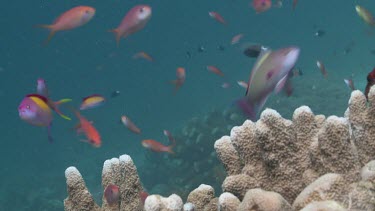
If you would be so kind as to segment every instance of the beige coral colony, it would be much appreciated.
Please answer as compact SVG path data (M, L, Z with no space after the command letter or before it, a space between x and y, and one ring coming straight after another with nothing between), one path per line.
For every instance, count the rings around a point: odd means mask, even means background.
M295 110L292 120L283 119L275 110L267 109L262 112L260 119L256 122L246 120L243 125L234 127L231 131L230 136L225 136L216 141L214 147L219 158L225 168L227 175L222 185L222 193L219 197L215 197L214 189L208 185L202 184L190 193L185 204L179 195L173 194L168 197L157 195L148 196L143 206L138 196L142 188L136 168L130 156L125 155L105 161L102 173L102 181L103 189L109 184L116 184L120 190L120 200L118 205L109 206L104 199L101 207L95 203L79 171L74 167L67 168L65 174L67 183L68 195L64 202L65 211L107 211L111 210L136 211L140 210L153 211L178 211L182 210L207 211L215 210L228 211L232 210L247 211L277 211L302 210L306 211L345 210L375 210L375 85L370 92L368 101L361 91L353 91L350 98L348 108L343 117L314 115L309 107L303 106Z

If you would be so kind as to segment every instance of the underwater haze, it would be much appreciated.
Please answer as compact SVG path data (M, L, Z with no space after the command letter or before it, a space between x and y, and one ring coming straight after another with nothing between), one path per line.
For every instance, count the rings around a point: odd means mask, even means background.
M232 127L243 123L246 117L236 106L236 100L244 97L247 90L237 85L237 81L248 82L252 68L257 60L244 55L243 51L250 43L263 45L273 50L297 45L300 49L300 54L295 66L302 74L292 77L293 93L289 96L272 93L260 112L266 108L276 109L284 118L291 118L294 110L302 105L308 105L315 114L343 116L352 90L344 83L344 79L352 79L356 89L364 91L367 82L366 76L375 67L375 29L357 14L355 6L359 4L375 14L375 2L369 0L355 1L329 0L300 0L293 10L291 0L283 0L281 6L273 0L273 6L266 11L257 13L251 5L251 1L230 0L206 1L199 0L179 1L121 0L105 1L71 0L61 1L5 1L0 9L2 29L0 33L1 45L0 75L1 117L0 210L64 210L63 200L67 197L64 170L70 166L75 166L81 173L90 191L98 203L102 200L101 173L104 160L124 154L130 155L135 163L144 188L151 194L163 194L177 193L183 197L204 182L215 187L216 194L220 194L222 181L225 177L225 171L217 160L213 146L215 141L223 135L228 135ZM36 93L37 78L42 78L46 81L51 99L69 98L73 100L60 106L61 111L73 120L65 120L54 112L51 127L53 143L49 143L46 128L33 125L20 118L17 108L26 95ZM95 15L87 24L70 30L57 32L47 45L43 45L49 34L47 29L34 27L39 24L51 24L59 15L78 5L87 5L96 9ZM101 135L102 145L97 148L84 141L85 135L77 135L75 128L78 120L70 107L78 109L83 98L97 93L105 98L105 103L95 108L80 111L81 115L88 119ZM115 36L108 31L117 27L127 12L133 7L140 4L148 4L152 9L152 16L144 28L121 40L117 46ZM162 134L165 129L170 131L176 139L175 154L152 151L142 146L142 140L152 139L169 146L168 139ZM176 79L176 70L179 66L186 69L186 79L177 91L171 81ZM132 133L121 122L121 115L127 115L141 130L141 134ZM213 10L223 17L228 24L222 24L207 13ZM152 57L153 62L143 58L133 59L134 55L139 52L145 52ZM208 64L219 68L225 75L221 76L207 70ZM325 78L317 65L318 60L324 63L327 73ZM243 38L236 44L230 44L233 36L243 33ZM195 141L201 133L204 139ZM222 87L225 82L230 87Z

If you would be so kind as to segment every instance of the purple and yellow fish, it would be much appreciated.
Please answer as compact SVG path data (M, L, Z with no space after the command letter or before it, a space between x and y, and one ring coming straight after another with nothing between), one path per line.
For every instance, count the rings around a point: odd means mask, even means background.
M238 105L243 111L251 120L255 121L258 112L264 105L267 100L268 96L274 91L277 93L284 89L284 88L288 86L290 76L290 72L293 68L299 56L300 50L298 47L288 47L272 51L268 49L263 51L259 56L251 72L251 73L247 88L246 95L243 99L237 101Z
M44 97L47 101L48 106L63 118L69 120L71 120L71 118L65 115L60 111L58 107L60 104L72 101L71 99L62 99L56 102L50 99L49 94L49 93L45 80L41 78L38 78L37 83L37 94Z
M43 96L36 94L30 94L25 96L25 97L20 104L18 108L19 115L21 119L32 125L44 127L47 127L48 137L49 141L52 142L51 129L51 125L53 117L52 114L50 106L48 104L47 99Z
M98 107L104 104L105 100L105 98L103 96L96 94L85 97L85 98L82 99L82 104L81 102L80 110L82 110L94 108Z

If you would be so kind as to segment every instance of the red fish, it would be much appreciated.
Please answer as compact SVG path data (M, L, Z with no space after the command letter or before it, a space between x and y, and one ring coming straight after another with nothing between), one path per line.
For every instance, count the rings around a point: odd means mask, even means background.
M217 12L211 11L210 13L209 11L209 16L211 17L220 23L226 25L224 24L228 24L227 23L223 17Z
M49 25L38 25L38 27L46 28L50 30L50 34L45 42L46 45L48 43L57 31L70 30L81 26L85 24L91 20L94 16L95 14L95 10L93 7L85 6L77 6L67 11L62 14L55 20L53 24Z
M186 73L185 68L181 67L178 67L176 71L176 76L177 76L176 80L171 81L171 83L175 85L175 91L176 91L184 84L186 76Z
M224 76L224 73L218 68L214 66L209 66L205 67L208 68L206 69L220 76Z
M257 13L261 13L266 11L271 8L272 4L272 1L270 0L253 0L252 5L252 6L256 12Z
M365 95L368 100L368 94L370 90L370 89L375 83L375 67L369 74L368 72L367 79L367 84L365 90Z
M114 205L118 205L119 201L120 195L119 187L115 185L111 184L110 184L105 188L104 195L104 196L108 204L108 205L112 206Z
M95 147L100 147L101 145L101 138L99 133L96 129L92 124L92 123L82 116L78 111L74 110L74 111L76 115L79 120L80 130L79 132L83 132L85 135L87 139L81 141L87 142L91 144Z
M122 117L121 115L121 120L124 125L131 131L137 134L140 134L141 132L141 131L127 116L123 115Z
M152 12L151 7L147 5L138 5L134 7L125 15L120 24L116 29L110 30L110 32L112 32L116 35L116 39L117 45L118 47L121 38L125 38L130 35L144 28L148 21L150 20Z

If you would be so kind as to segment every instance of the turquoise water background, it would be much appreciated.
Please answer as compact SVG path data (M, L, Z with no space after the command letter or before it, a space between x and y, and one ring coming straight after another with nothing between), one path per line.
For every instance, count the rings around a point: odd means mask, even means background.
M244 90L236 85L236 81L248 79L254 60L243 56L240 45L230 46L230 40L235 34L245 33L242 43L250 42L261 43L275 49L292 45L301 47L301 54L296 66L303 70L303 75L293 79L295 92L288 98L282 95L272 95L265 106L278 110L285 118L291 118L293 110L302 105L309 105L315 114L336 115L343 116L350 94L342 79L352 77L357 89L364 90L367 74L374 67L375 31L361 20L356 13L354 6L358 3L375 13L375 3L368 0L359 1L325 0L306 1L301 0L293 12L290 1L284 0L283 8L273 8L266 12L257 15L249 5L249 1L232 0L204 1L200 0L182 1L74 1L4 1L0 9L2 30L0 30L0 78L1 114L0 205L1 210L63 210L62 200L67 197L64 171L68 166L77 166L95 198L101 198L101 171L104 160L124 154L129 154L136 164L142 181L148 184L163 183L143 174L151 160L145 159L146 150L139 143L144 139L155 139L166 143L162 131L167 129L173 132L180 131L188 120L194 117L202 117L212 109L224 110L230 108L234 100L244 95ZM108 97L106 104L102 107L81 112L84 116L93 121L102 136L103 143L101 148L94 148L80 141L72 128L77 120L67 121L55 115L52 131L55 141L52 145L48 143L45 129L26 124L18 116L17 107L25 95L35 92L37 77L43 77L47 82L52 99L73 98L73 106L79 106L82 97L97 93ZM46 30L33 27L34 25L51 23L61 13L77 5L88 5L96 8L96 16L86 25L71 31L57 33L48 46L41 46L48 34ZM117 49L114 36L106 31L116 27L130 7L143 3L151 5L153 12L152 17L145 29L121 41ZM173 87L167 82L174 79L178 66L186 67L186 82L174 96ZM143 130L142 135L134 135L119 123L120 116L126 114ZM230 23L225 27L207 16L209 11L217 11ZM154 57L155 62L132 59L133 54L143 50ZM207 71L205 65L214 65L220 68L227 77L222 78ZM318 59L325 63L329 77L325 80L315 65ZM231 82L233 86L225 90L220 86L224 82ZM313 35L318 30L323 30L327 33L320 38ZM170 169L170 178L175 177L180 169ZM122 93L116 98L109 97L115 89ZM198 46L204 46L205 52L198 52ZM187 52L191 52L191 58L187 57ZM350 46L351 52L344 52ZM221 44L225 49L219 50ZM163 173L155 171L155 175Z

